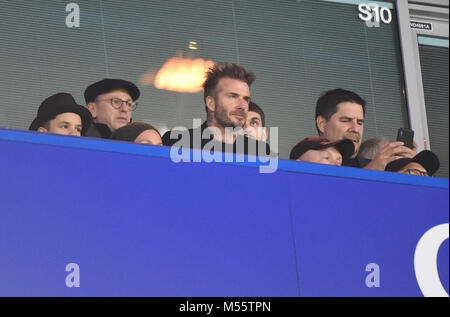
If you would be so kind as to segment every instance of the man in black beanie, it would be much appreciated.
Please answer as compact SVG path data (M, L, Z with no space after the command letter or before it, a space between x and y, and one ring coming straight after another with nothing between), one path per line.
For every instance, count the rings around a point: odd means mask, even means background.
M86 133L87 136L102 138L110 138L112 133L116 130L128 124L131 120L132 113L137 107L136 100L140 97L140 92L137 86L131 82L119 79L105 79L88 86L85 91L84 95L87 107L91 113L93 118L93 123Z

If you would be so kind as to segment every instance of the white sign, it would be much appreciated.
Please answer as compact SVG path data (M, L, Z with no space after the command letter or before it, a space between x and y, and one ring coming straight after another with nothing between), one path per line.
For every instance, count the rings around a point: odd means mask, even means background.
M440 246L445 240L449 238L449 223L445 223L434 227L427 231L420 239L416 247L414 255L414 265L415 273L420 289L425 297L448 297L449 295L441 284L437 266L437 258Z
M362 21L367 22L379 23L381 22L387 24L391 23L392 19L392 14L389 8L385 7L381 7L376 4L358 4L359 17Z

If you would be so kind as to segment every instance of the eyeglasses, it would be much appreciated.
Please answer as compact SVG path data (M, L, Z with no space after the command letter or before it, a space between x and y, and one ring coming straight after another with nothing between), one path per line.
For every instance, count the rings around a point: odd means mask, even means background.
M428 176L430 175L426 172L416 169L409 169L405 170L406 175L407 174L421 176Z
M123 103L125 103L127 107L130 111L134 111L137 107L138 103L134 101L130 100L128 101L122 100L119 98L112 98L114 99L110 99L96 100L99 101L108 101L111 103L112 107L116 109L120 109Z

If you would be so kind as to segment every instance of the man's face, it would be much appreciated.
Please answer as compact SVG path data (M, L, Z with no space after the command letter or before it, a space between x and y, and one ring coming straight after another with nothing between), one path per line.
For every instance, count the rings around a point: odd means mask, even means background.
M310 150L306 152L296 160L299 161L304 161L314 163L341 166L342 164L342 156L340 152L334 147L330 147L320 150Z
M246 121L250 99L250 92L248 84L238 79L225 78L221 78L218 83L215 93L215 97L206 97L213 108L216 124L220 127L244 127Z
M267 132L262 123L262 119L259 113L252 111L248 111L246 123L244 127L244 133L249 137L265 142L267 139Z
M162 140L159 134L154 130L150 129L150 130L143 131L135 140L134 142L136 143L149 144L154 145L158 145L162 146Z
M409 163L401 169L401 170L397 172L403 174L417 175L424 176L428 176L428 174L426 170L421 164L414 162L410 163Z
M124 126L130 122L131 118L132 111L128 107L124 101L118 109L114 108L111 103L111 99L117 98L127 102L133 100L127 91L122 89L121 89L102 94L97 96L96 101L88 104L88 109L90 110L93 117L93 121L96 123L106 124L112 132L113 132L119 128Z
M72 113L63 113L58 115L55 119L49 121L49 130L42 127L39 128L38 131L66 135L80 136L82 129L82 122L81 118L78 114Z
M319 130L322 132L322 136L333 142L343 139L349 139L354 142L355 150L355 154L358 153L362 141L364 125L364 115L362 106L358 104L350 102L343 102L337 105L337 112L331 116L331 117L327 122L323 117L319 116L318 121Z

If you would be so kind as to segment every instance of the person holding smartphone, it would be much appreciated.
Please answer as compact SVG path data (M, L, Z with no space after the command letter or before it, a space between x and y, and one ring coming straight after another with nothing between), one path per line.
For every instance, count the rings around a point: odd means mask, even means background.
M364 161L358 157L360 147L363 137L366 101L354 92L338 88L340 89L330 90L321 95L316 104L316 126L319 136L326 138L332 142L343 139L349 139L354 143L355 151L353 155L348 159L343 161L342 165L353 167L384 171L387 164L399 158L411 158L415 156L417 151L417 145L415 142L412 149L405 146L404 142L398 141L390 142L381 148L381 149L373 159L369 161Z

